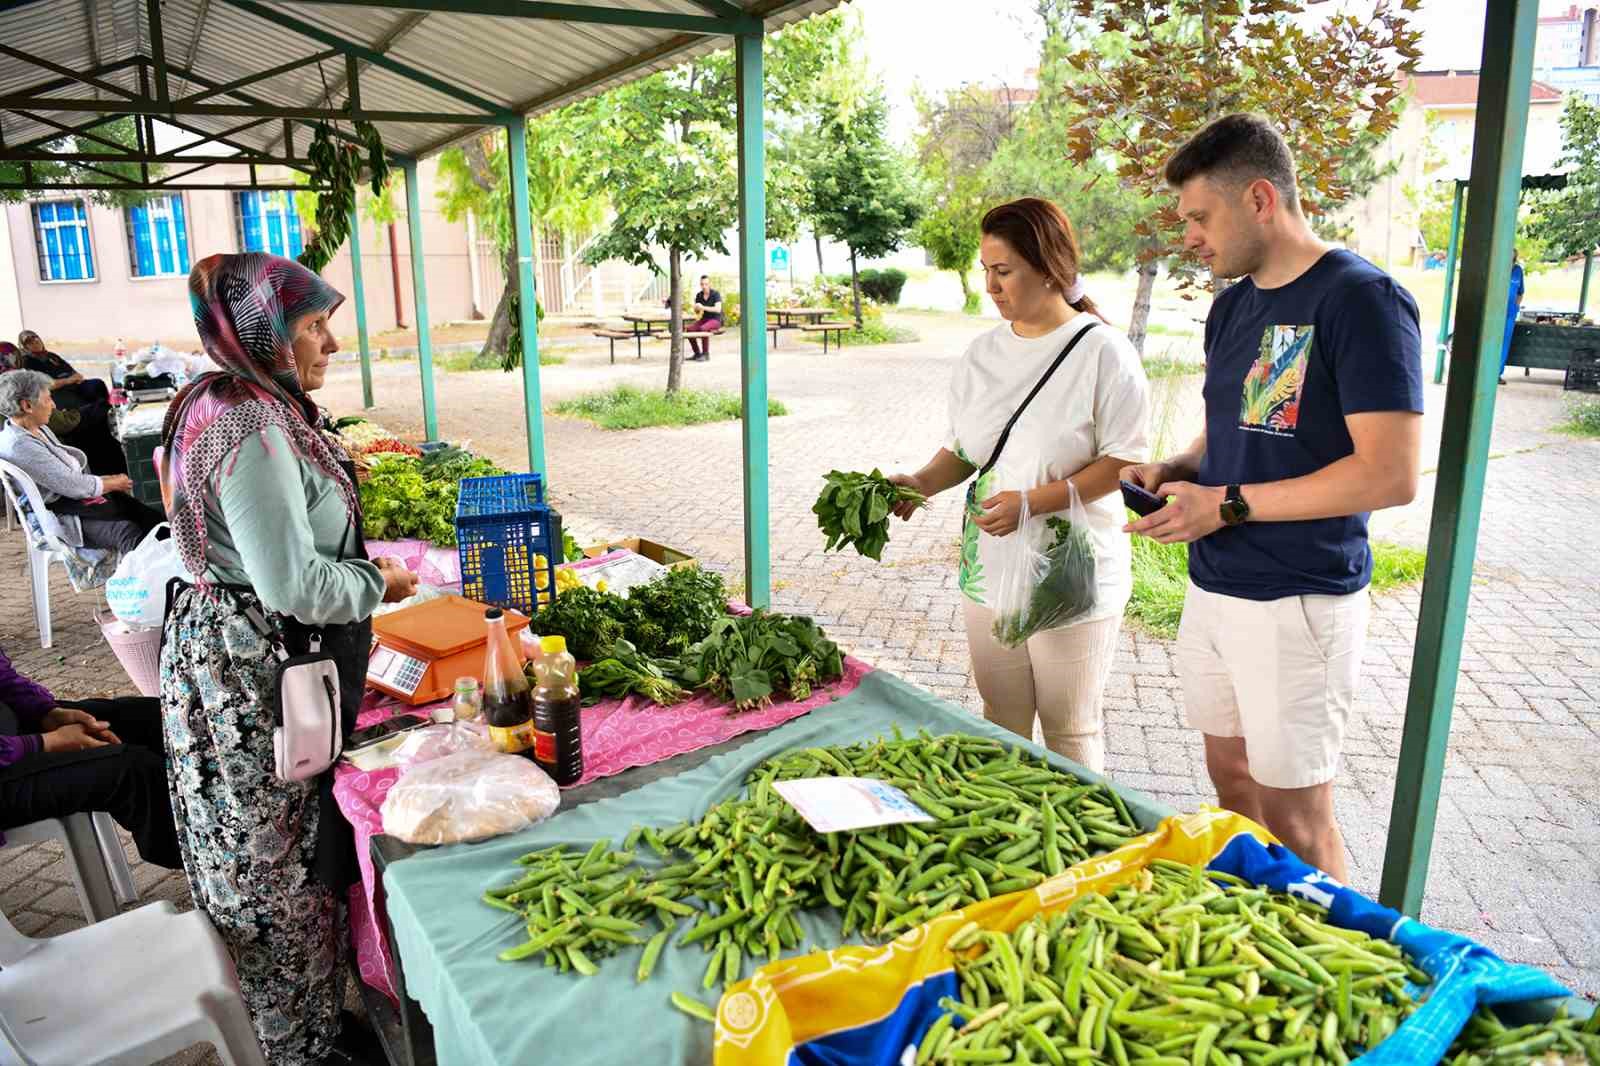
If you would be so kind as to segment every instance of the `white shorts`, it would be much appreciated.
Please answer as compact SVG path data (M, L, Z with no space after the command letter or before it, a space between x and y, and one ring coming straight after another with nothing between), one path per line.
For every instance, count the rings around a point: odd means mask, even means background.
M1331 781L1337 771L1348 717L1358 682L1369 617L1368 589L1345 595L1304 595L1257 601L1208 592L1189 582L1177 644L1177 663L1189 725L1211 736L1245 739L1250 775L1262 786L1284 789L1311 787Z

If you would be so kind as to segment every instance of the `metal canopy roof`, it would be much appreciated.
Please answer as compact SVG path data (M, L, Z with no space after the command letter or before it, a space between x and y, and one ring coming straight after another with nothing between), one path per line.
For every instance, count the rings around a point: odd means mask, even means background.
M395 158L424 158L486 126L560 106L728 45L729 35L768 31L836 6L839 0L424 0L0 0L0 158L25 163L63 157L46 147L71 131L92 135L97 118L141 114L213 140L157 154L150 121L139 123L149 146L135 158L165 163L169 181L179 180L202 160L305 166L306 127L322 120L368 118ZM84 163L116 161L79 153Z

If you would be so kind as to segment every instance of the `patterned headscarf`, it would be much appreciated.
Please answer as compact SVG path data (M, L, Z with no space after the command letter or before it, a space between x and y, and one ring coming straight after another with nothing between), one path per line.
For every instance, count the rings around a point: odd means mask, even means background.
M334 310L344 297L315 274L294 261L258 252L238 255L213 255L196 263L189 278L190 298L197 330L207 354L222 371L206 373L181 391L168 412L163 435L162 490L174 537L187 570L204 586L207 541L204 505L211 476L228 476L238 448L245 440L276 425L300 457L323 470L339 486L353 520L358 510L355 487L342 469L343 453L319 427L321 414L300 386L292 346L290 323L310 313Z
M0 372L22 368L24 364L24 354L17 346L8 342L0 341Z

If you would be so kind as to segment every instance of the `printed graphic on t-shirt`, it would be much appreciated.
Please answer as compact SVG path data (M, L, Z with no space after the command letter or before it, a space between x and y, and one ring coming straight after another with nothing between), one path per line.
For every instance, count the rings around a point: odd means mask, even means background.
M1264 330L1260 342L1258 358L1245 376L1239 426L1244 429L1282 436L1292 436L1296 429L1308 357L1315 327L1309 325L1271 325Z
M980 531L975 521L983 513L979 503L991 495L995 476L992 470L975 480L969 488L964 509L958 578L958 586L963 595L980 605L985 604L983 568L979 560L978 541ZM958 442L956 449L958 457L971 466L977 467Z

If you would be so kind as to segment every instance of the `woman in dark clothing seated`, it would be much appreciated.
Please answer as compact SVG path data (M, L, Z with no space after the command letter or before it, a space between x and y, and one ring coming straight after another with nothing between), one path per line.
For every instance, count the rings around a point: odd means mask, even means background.
M77 427L62 437L65 442L85 452L88 457L90 471L97 474L127 474L126 460L120 445L111 433L109 422L110 400L106 384L98 379L86 378L61 356L46 349L41 337L31 329L20 332L18 341L23 353L23 368L43 373L51 379L52 398L60 411L77 413L79 420Z
M146 698L75 701L59 701L46 688L20 675L0 650L0 844L5 830L45 819L104 810L132 836L144 861L170 869L182 868L165 771L159 700Z

